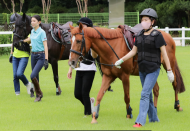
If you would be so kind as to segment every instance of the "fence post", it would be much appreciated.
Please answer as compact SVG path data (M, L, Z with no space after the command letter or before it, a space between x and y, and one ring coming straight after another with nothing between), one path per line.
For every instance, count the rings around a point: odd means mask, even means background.
M8 15L7 13L7 24L9 24L9 20Z
M185 46L185 27L182 27L182 46Z
M59 24L59 12L57 15L57 21Z
M137 24L139 24L139 11L137 11Z
M169 34L169 27L165 27L165 32Z

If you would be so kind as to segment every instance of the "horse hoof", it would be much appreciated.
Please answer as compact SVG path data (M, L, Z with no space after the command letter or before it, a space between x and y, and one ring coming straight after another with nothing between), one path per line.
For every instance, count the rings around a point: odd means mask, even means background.
M97 124L98 123L96 119L92 119L91 124Z
M126 116L128 120L129 119L132 119L133 117L133 115L131 114Z
M38 96L40 97L36 97L36 100L35 98L34 102L38 102L41 101L42 96Z
M177 110L178 112L183 111L183 110L180 106Z
M56 92L57 97L59 95L61 95L61 92Z

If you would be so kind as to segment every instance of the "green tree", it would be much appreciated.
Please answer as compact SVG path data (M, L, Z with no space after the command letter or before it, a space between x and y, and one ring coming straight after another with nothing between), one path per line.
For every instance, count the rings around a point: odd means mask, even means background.
M144 2L140 2L136 7L136 11L137 9L140 13L141 12L145 9L147 8L151 8L156 10L156 5L160 3L159 2L155 0L145 0Z
M182 0L181 2L180 0L179 7L179 8L183 10L186 14L187 16L187 22L188 20L187 24L188 22L188 27L190 27L190 1L188 1Z
M185 20L187 16L184 10L184 7L181 5L184 5L184 0L168 0L168 1L161 3L156 6L156 8L159 18L159 22L160 22L162 26L175 27L181 28L182 26L186 26L185 23L184 18Z

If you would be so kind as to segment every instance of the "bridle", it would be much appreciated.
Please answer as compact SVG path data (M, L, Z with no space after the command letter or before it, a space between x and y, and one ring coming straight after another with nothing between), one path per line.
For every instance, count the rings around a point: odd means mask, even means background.
M93 62L95 62L88 59L85 57L86 55L86 48L84 35L84 31L82 29L82 33L77 33L73 35L79 34L82 35L82 38L81 51L79 52L72 49L70 49L70 52L72 52L78 55L79 55L79 59L81 57L86 61ZM119 59L118 55L116 53L109 43L108 42L103 36L97 29L93 27L100 35L106 42L110 47L118 59ZM112 63L113 64L108 64L100 63L96 61L98 63L102 65L109 66L111 66L113 69L113 66L116 66ZM84 57L82 53L84 47L85 51L85 55Z
M85 57L86 55L86 47L84 35L84 31L82 29L82 33L77 33L73 35L75 35L79 34L82 35L82 39L81 50L80 52L76 51L77 50L70 49L70 52L72 52L78 55L79 55L79 59L81 56L81 58L86 59L83 55L82 52L84 47L85 51Z
M24 28L24 34L25 35L21 36L16 33L14 33L14 36L16 36L21 39L25 39L27 36L26 23L26 18L24 22L22 22L22 25L24 25L23 30ZM16 26L15 25L15 27L16 27Z

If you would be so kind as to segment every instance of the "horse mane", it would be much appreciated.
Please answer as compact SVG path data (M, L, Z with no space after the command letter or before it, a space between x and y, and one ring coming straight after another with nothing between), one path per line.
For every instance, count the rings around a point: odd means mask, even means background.
M119 38L123 37L123 36L122 32L120 28L115 29L111 29L96 27L97 30L107 39L112 39ZM91 27L86 27L88 28L83 28L85 36L92 38L102 38L98 32L93 28ZM72 29L71 33L74 34L80 33L79 31L79 27L74 27L76 28Z

